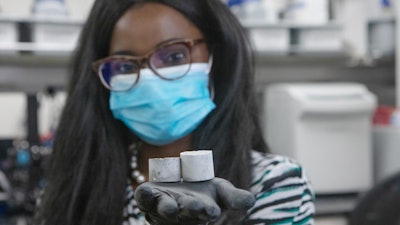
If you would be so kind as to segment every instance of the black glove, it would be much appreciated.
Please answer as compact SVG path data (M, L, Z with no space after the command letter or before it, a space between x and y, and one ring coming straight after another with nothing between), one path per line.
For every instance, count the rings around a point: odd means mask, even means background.
M221 178L215 178L211 180L191 183L187 182L165 183L147 182L138 186L135 192L135 198L139 208L145 215L147 221L153 225L172 225L183 224L187 225L194 224L205 224L208 222L217 220L221 214L221 209L229 209L236 210L247 209L253 206L255 202L255 197L249 192L245 190L235 188L230 182Z

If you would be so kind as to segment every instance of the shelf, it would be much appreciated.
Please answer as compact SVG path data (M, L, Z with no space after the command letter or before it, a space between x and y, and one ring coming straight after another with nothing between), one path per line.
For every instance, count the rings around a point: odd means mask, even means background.
M76 46L84 21L79 19L69 18L58 18L22 17L10 17L0 16L0 54L5 55L18 55L21 53L29 52L33 54L68 55L72 53Z
M388 16L388 17L372 18L371 17L368 21L369 24L382 23L394 23L396 22L396 18L394 17Z
M273 24L263 23L265 22L249 21L242 20L240 21L243 26L248 29L260 28L267 29L322 29L320 30L327 29L341 29L342 27L341 23L336 22L332 22L325 24L299 24L284 22Z
M74 50L75 46L76 45L57 43L36 43L30 42L32 43L24 42L14 42L8 43L0 42L0 49L2 52L7 51L7 52L22 51L28 51L46 53L71 54L70 53Z
M253 44L253 48L256 56L264 58L266 57L271 58L275 57L279 60L285 57L294 57L314 58L318 61L321 56L324 60L328 60L332 58L347 58L352 53L346 52L342 44L342 33L343 25L337 21L333 21L326 24L298 24L286 22L282 22L274 24L269 24L264 22L250 21L246 21L242 20L241 22L244 27L249 33L250 38ZM59 29L63 27L58 25L65 25L65 27L73 31L81 28L85 20L70 18L68 19L58 18L16 17L12 17L0 16L0 23L31 23L36 28L32 30L32 37L35 37L35 31L41 31L41 40L29 42L2 42L0 37L0 54L5 55L18 55L22 52L31 52L33 55L38 54L45 54L63 57L70 56L75 48L75 41L78 31L66 41L58 41L62 43L52 43L53 40L60 39L59 32L51 32L51 29ZM369 44L374 47L371 51L373 59L381 58L384 53L379 52L380 46L376 46L371 43ZM370 19L370 24L389 22L394 22L394 18L380 18ZM53 35L51 41L46 34ZM75 33L67 31L68 35Z
M316 216L329 215L342 214L351 213L354 209L359 201L359 197L357 196L350 196L342 195L344 196L336 195L338 196L330 197L321 197L317 196L315 204L316 208Z
M60 67L65 68L69 63L71 59L72 54L51 54L47 55L45 54L39 55L30 53L28 54L13 54L15 55L7 54L0 54L0 66L17 67L22 67L21 69L26 68L24 67L29 67L27 70L31 69L33 67L37 68L48 67ZM0 70L1 72L1 67Z
M33 17L18 17L4 16L0 16L0 24L1 22L14 23L23 23L42 24L51 24L78 25L82 25L84 24L84 20L75 18L55 18Z
M255 62L257 67L269 68L274 67L284 68L288 66L292 67L301 66L299 67L309 66L313 67L318 66L326 68L347 68L349 63L349 56L341 52L328 52L295 54L286 54L278 53L274 54L269 53L255 52Z
M344 51L344 49L330 49L326 48L326 49L319 48L314 49L310 48L306 48L301 46L296 45L292 45L289 49L289 54L292 55L301 55L308 56L325 57L323 56L329 57L333 57L331 56L337 57L337 56L341 57L346 55Z
M10 43L10 40L3 42L0 41L0 51L4 54L18 54L22 51L25 51L42 54L63 55L70 55L75 47L74 41L77 31L74 30L80 29L84 22L83 20L70 18L54 18L22 17L10 17L0 16L0 24L25 23L30 23L35 29L31 30L33 39L38 36L41 40L29 42L28 41L20 42L14 42ZM336 33L341 29L341 25L335 22L331 22L327 24L297 24L289 23L269 24L251 21L241 21L244 27L252 32L258 33L267 32L266 36L271 37L271 32L289 32L286 41L279 37L265 41L260 41L265 43L267 42L272 43L264 49L265 45L260 48L258 42L254 44L256 55L267 56L298 55L326 55L328 56L342 54L337 48L333 50L330 48L324 49L319 46L316 50L307 48L307 38L314 38L320 34L319 29L323 32L330 32L329 34L321 34L327 37L332 37L331 32ZM63 32L69 35L76 33L72 36L66 41L56 41L59 39L60 27L54 25L64 25L73 32ZM282 48L275 48L274 40L280 40ZM300 45L305 43L305 47ZM274 49L269 49L270 45ZM294 41L295 38L300 39ZM318 40L322 39L317 37Z
M304 48L300 46L293 45L289 47L287 51L269 50L267 50L255 51L255 55L259 57L277 57L284 58L293 56L297 57L312 58L316 59L327 58L329 59L334 58L343 58L347 57L347 55L344 50L340 50L332 49L333 50L325 49L310 49Z

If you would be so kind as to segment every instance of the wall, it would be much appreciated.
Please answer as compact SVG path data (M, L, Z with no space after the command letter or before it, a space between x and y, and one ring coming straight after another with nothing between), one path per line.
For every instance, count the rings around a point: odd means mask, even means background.
M30 13L33 1L34 0L0 0L0 13L3 14L11 16L23 17L29 15Z

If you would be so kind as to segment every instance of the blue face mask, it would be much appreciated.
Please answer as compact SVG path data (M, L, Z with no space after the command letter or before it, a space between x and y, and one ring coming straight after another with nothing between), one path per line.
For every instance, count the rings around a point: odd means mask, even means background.
M150 69L142 69L140 73L140 78L137 84L131 89L125 92L115 92L111 91L110 98L110 108L115 118L120 120L136 134L142 140L150 144L159 146L171 143L191 133L216 106L210 98L210 93L208 88L209 80L209 64L205 63L192 63L191 68L184 77L176 80L164 80L155 75ZM179 68L175 67L162 68L165 73L170 73ZM123 80L128 77L124 74L124 78L120 80L116 79L117 85L124 85Z

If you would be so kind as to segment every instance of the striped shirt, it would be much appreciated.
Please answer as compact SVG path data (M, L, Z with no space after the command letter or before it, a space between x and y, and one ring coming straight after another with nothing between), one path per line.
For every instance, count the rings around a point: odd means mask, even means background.
M256 203L248 212L246 218L246 224L289 225L314 225L313 216L315 212L314 201L314 194L304 171L299 164L286 157L253 151L251 152L252 168L252 182L250 190L256 197ZM144 225L144 218L137 207L132 186L128 184L126 192L126 204L124 210L124 220L123 225Z

